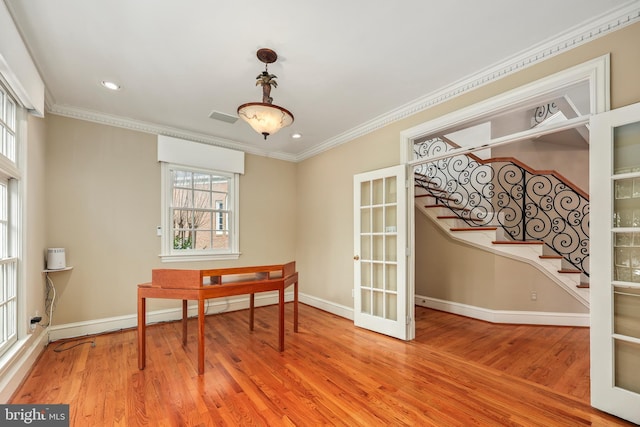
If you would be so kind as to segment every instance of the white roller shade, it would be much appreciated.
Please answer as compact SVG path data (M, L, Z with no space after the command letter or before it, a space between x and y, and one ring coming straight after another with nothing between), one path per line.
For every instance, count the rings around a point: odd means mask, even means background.
M171 137L162 135L158 135L158 161L177 164L194 167L198 167L234 173L244 174L244 152Z

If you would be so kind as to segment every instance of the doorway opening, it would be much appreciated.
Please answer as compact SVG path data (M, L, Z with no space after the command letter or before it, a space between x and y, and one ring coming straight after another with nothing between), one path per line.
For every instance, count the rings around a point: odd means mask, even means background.
M424 183L439 190L430 194L434 205L461 206L462 218L451 218L446 227L453 229L464 228L478 219L463 213L484 211L485 227L489 228L505 224L505 219L510 219L508 196L514 196L513 188L526 189L528 184L522 183L523 173L514 187L497 191L498 173L484 171L479 167L494 159L516 158L519 163L499 179L516 177L515 169L522 170L520 162L537 171L555 171L576 193L586 195L587 206L578 226L588 230L589 154L589 116L609 109L608 84L609 57L604 56L407 130L401 133L403 162L408 166L410 175L417 171L437 182ZM574 290L570 284L550 292L551 285L537 285L541 278L549 281L551 274L543 270L524 276L516 260L523 261L517 255L506 261L488 251L476 258L467 254L443 262L442 258L454 249L440 247L434 252L440 259L427 254L425 263L424 247L434 249L415 232L425 221L416 205L416 197L421 191L410 185L408 217L409 231L408 295L413 295L409 302L408 310L414 310L416 304L492 322L589 325L588 297L588 234L586 238L587 256L568 255L569 265L583 268ZM520 231L504 230L498 231L513 239L527 240L529 229L555 227L554 213L548 223L541 226L520 226ZM509 275L526 277L526 286L508 289ZM522 219L531 219L532 212L516 193L521 209L517 214ZM579 247L577 252L584 252L585 237L571 238L571 244ZM552 305L543 310L531 309L549 301ZM473 273L473 264L485 269L483 274ZM443 233L432 226L430 237ZM459 242L450 240L449 246L465 246ZM566 184L554 182L548 185L559 188ZM461 187L462 181L474 191ZM567 309L560 309L562 303L569 304ZM530 187L537 188L544 185L539 183ZM546 194L537 203L544 202Z

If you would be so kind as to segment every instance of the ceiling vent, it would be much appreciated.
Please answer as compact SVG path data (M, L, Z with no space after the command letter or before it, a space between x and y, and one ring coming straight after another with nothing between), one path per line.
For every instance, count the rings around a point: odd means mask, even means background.
M232 115L216 111L212 111L209 115L209 118L220 121L233 124L237 121L239 117Z

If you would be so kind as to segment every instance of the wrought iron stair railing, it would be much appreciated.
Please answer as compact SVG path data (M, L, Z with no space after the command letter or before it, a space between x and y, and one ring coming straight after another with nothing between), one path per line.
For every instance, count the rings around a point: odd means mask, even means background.
M495 158L483 160L472 154L458 155L415 166L415 184L437 200L439 204L449 207L455 214L470 227L501 226L513 240L540 240L577 269L589 276L589 205L588 194L576 187L555 171L535 171L514 158ZM443 137L437 137L414 144L415 159L431 157L458 148L455 144Z

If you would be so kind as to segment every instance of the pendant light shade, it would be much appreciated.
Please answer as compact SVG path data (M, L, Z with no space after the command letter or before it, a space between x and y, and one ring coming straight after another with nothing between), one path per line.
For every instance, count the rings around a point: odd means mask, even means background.
M274 134L283 128L291 125L294 120L293 114L286 109L272 103L273 98L270 96L271 88L277 86L276 76L268 73L268 64L277 61L277 56L276 52L270 49L260 49L257 53L258 59L265 64L265 70L256 77L256 85L262 86L263 96L262 102L254 102L246 103L238 107L237 112L239 117L246 121L255 131L263 135L265 140L270 135Z
M238 115L244 120L257 132L263 135L265 140L270 135L274 134L283 128L292 124L294 120L293 115L286 109L276 105L267 103L254 102L241 105L238 109Z

